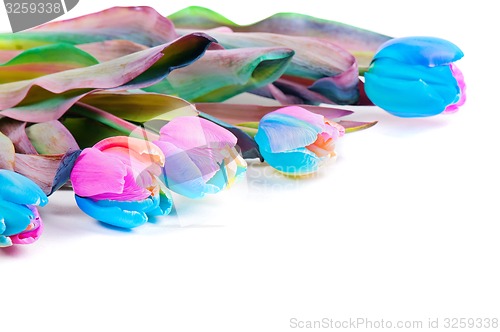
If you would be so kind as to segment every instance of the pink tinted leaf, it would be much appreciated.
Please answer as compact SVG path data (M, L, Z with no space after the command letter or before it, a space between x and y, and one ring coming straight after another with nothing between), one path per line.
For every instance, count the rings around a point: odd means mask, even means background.
M16 154L15 165L15 171L29 178L33 181L48 195L52 193L66 183L69 178L69 171L72 169L74 162L80 151L78 150L62 155L36 155Z
M347 50L355 56L361 69L364 69L368 67L374 54L380 45L392 38L387 36L363 29L338 22L323 19L297 13L279 13L254 23L246 25L239 25L233 22L219 14L206 8L195 6L191 6L168 16L174 23L177 28L198 29L210 29L222 26L228 27L237 32L267 32L286 35L305 36L323 38L328 40L342 47Z
M294 54L293 50L285 48L254 47L256 48L244 48L229 50L207 51L200 60L184 68L174 71L163 81L144 89L149 91L175 95L187 100L195 102L216 102L225 100L236 95L268 84L279 78L285 71Z
M15 149L13 144L10 139L1 132L0 133L0 169L14 170L15 154Z
M76 45L76 47L86 52L96 58L99 62L103 62L111 60L127 55L147 49L148 47L133 42L128 40L110 40L106 41L98 42Z
M8 137L13 144L17 153L30 154L39 154L36 150L26 133L26 123L6 118L0 120L0 131Z
M329 92L326 97L339 104L352 104L356 102L359 96L358 91L358 72L356 60L350 53L327 40L310 37L291 36L268 33L231 33L209 32L213 37L227 49L254 47L284 47L294 50L295 54L285 72L288 76L318 80L327 78L331 79L321 81L321 93ZM196 30L177 30L181 33L188 33ZM314 84L310 87L314 91Z
M341 121L337 123L339 124L345 128L345 132L348 133L358 131L369 128L377 124L378 122L379 121L368 122L348 121Z
M87 95L81 99L81 102L92 106L114 115L122 119L137 122L146 122L155 119L166 120L170 120L178 116L198 115L194 105L182 99L174 96L154 93L140 92L135 93L127 92L100 92Z
M58 119L68 108L85 95L100 90L121 90L142 88L158 82L167 76L172 69L182 67L198 59L204 52L213 39L205 34L198 33L182 37L168 44L162 45L93 66L66 71L45 76L30 80L0 85L0 115L31 122L40 122Z
M263 116L284 106L264 106L258 105L238 104L216 103L196 103L195 105L198 110L224 121L234 125L247 122L257 122L261 120ZM352 111L336 108L307 105L297 105L311 112L322 115L326 118L330 119L334 119L346 116L352 114Z
M55 44L51 45L43 46L27 50L23 52L4 64L0 65L0 84L31 79L42 76L71 69L85 67L97 64L98 62L93 56L71 45L65 44Z
M26 128L26 133L31 142L39 154L64 154L71 151L79 150L79 146L67 128L62 125L58 120L54 120L46 122L34 124Z
M164 44L178 38L171 21L162 16L154 9L150 7L113 7L105 10L71 19L51 22L27 31L16 33L0 33L0 50L25 50L35 47L46 45L61 43L76 45L113 40L126 40L149 47Z

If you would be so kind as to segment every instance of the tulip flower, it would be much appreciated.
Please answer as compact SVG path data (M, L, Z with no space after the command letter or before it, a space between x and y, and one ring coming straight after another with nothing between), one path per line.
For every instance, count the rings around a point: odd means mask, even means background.
M81 210L97 220L117 227L132 228L143 224L148 220L148 216L165 215L169 213L172 207L172 201L161 189L157 176L161 174L161 168L164 163L164 156L161 150L150 142L130 137L119 136L105 139L90 148L84 149L75 164L70 177L75 194L76 201Z
M376 105L394 115L401 117L421 117L454 112L465 102L465 87L464 78L461 72L453 62L463 57L463 52L455 45L449 41L433 37L405 37L391 40L383 44L375 55L369 70L365 75L365 91L370 100Z
M303 108L296 106L290 106L276 110L266 115L261 119L255 139L259 147L260 152L267 163L276 169L288 175L305 175L316 172L322 163L334 156L335 140L344 134L345 130L342 126L334 122L327 120L324 116L310 112Z
M0 247L6 247L15 244L28 244L37 240L43 231L43 224L37 209L36 205L45 206L48 202L47 197L39 187L34 182L23 176L12 171L1 169L0 174Z
M177 193L190 198L200 198L208 194L214 194L232 185L246 170L247 163L238 153L235 148L238 139L231 132L205 119L195 116L177 117L161 128L160 139L154 142L165 153L165 163L163 180L167 187Z

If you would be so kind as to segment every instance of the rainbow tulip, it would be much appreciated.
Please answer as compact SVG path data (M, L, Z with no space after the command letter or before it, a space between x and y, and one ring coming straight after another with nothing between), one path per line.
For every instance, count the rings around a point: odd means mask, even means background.
M374 104L394 115L401 117L421 117L454 112L465 102L465 87L464 78L457 66L453 63L463 57L463 52L455 45L449 41L433 37L406 37L391 40L383 44L376 54L368 71L365 75L365 90L367 95Z
M344 129L340 124L326 120L324 116L310 112L303 108L296 106L289 106L267 114L261 119L255 139L259 147L260 152L267 163L279 171L289 175L305 175L316 172L321 164L335 155L335 140L344 134Z
M238 153L235 148L238 139L231 132L205 119L195 116L177 117L161 128L159 140L154 142L157 146L161 148L165 155L164 175L163 180L168 188L177 193L190 198L200 198L208 194L214 194L231 185L246 171L246 162Z
M145 223L149 216L165 215L169 213L172 207L172 201L161 189L157 177L161 172L161 168L164 164L164 156L161 150L150 142L130 137L119 136L105 139L90 148L84 149L76 162L70 177L73 187L77 204L84 212L96 219L108 224L119 227L128 228L136 227Z
M37 240L43 231L43 224L37 209L36 205L45 206L48 202L47 197L39 187L34 182L23 176L12 171L1 169L0 174L0 247L6 247L15 244L28 244Z

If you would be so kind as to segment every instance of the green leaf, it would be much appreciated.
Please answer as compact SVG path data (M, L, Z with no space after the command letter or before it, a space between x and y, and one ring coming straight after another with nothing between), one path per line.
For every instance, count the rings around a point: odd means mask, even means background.
M39 46L57 43L66 43L76 45L103 41L107 40L126 39L149 47L167 43L177 38L172 22L161 15L154 8L134 6L135 7L114 7L98 12L66 20L51 22L25 32L0 34L0 49L9 50L24 50Z
M235 50L208 50L201 59L184 68L174 71L166 79L143 90L174 95L193 102L217 102L222 101L241 93L264 86L276 80L284 73L294 54L293 50L286 48L243 48Z
M361 72L365 71L368 67L374 54L380 45L391 38L391 37L342 23L301 14L297 13L278 13L262 20L248 25L239 25L233 22L221 15L207 8L195 6L191 6L181 10L169 16L177 28L192 29L211 29L223 26L228 27L237 32L266 32L278 34L298 36L305 36L324 39L336 44L345 49L355 56Z
M81 99L82 103L90 105L126 120L143 123L154 119L169 120L179 116L194 116L198 114L194 106L181 98L162 94L141 92L134 93L124 92L100 92L87 95Z
M368 122L348 121L340 121L339 124L343 126L345 128L346 132L346 133L350 133L370 128L378 123L378 121Z
M180 38L170 43L152 48L88 67L75 69L44 76L30 80L10 83L0 85L0 115L24 121L35 122L43 122L57 119L63 114L76 102L87 94L101 90L123 90L143 88L154 84L165 78L171 70L183 67L196 60L202 55L213 39L203 33L194 33Z
M91 66L99 63L94 57L78 48L68 44L55 44L53 45L43 46L31 49L23 52L4 64L0 65L0 84L18 81L33 79L42 76L71 69Z

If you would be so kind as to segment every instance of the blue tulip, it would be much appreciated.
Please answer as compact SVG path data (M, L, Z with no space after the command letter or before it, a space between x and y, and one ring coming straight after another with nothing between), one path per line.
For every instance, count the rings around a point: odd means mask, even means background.
M5 247L14 244L26 244L34 242L41 234L43 227L42 221L36 208L37 205L43 206L48 203L48 199L44 192L31 180L19 174L12 171L1 169L0 175L0 247Z
M405 37L393 39L383 44L375 55L368 71L365 75L365 90L368 97L374 104L394 115L401 117L422 117L454 112L465 102L465 86L463 75L453 62L463 57L463 52L454 44L446 40L433 37Z
M344 128L336 123L327 120L324 116L316 114L298 106L288 106L267 114L261 119L255 139L259 147L259 151L268 164L279 171L288 175L297 176L315 173L324 162L335 155L334 149L336 139L344 134Z

